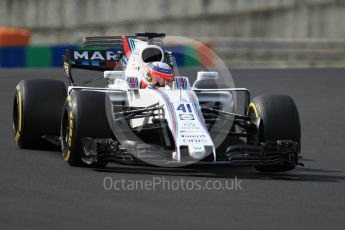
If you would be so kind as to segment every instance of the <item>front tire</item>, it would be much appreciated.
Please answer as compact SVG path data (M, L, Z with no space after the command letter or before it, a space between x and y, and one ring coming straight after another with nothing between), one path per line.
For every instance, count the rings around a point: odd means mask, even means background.
M301 142L301 131L299 115L297 108L292 98L286 95L266 95L255 97L249 107L249 116L260 118L260 125L259 129L258 142L274 141L279 140L289 140L297 142L300 150ZM298 162L298 156L296 156L296 160L291 163L287 163L269 166L257 166L256 169L262 172L276 172L287 171L295 168Z
M111 131L106 114L105 103L105 92L89 91L74 91L67 98L64 107L64 109L61 121L61 144L63 159L72 166L97 167L101 167L105 166L104 162L98 162L98 163L89 165L83 162L83 137L96 138L111 138Z

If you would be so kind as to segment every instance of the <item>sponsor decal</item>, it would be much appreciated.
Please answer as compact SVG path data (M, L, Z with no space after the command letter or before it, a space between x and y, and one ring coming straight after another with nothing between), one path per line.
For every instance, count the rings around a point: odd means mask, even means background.
M198 128L194 128L196 129L189 129L181 130L180 133L200 133L200 129Z
M201 127L196 124L196 123L192 121L187 121L189 120L185 121L186 120L182 121L181 122L181 132L180 130L181 134L183 132L190 132L194 131L195 132L199 132L200 134L201 128Z
M195 150L199 151L203 149L201 146L192 145L192 148Z
M196 135L190 134L192 135L186 134L188 135L181 135L181 137L186 138L204 138L207 136L203 134L202 135L194 134Z
M186 122L182 125L185 127L194 127L197 125L194 123L190 122Z
M194 120L194 118L193 114L179 114L180 119L183 120Z
M74 51L73 56L75 60L92 60L113 61L117 61L118 59L118 55L113 51L107 50L109 51Z
M181 140L185 143L207 143L207 140L205 139L191 139L188 138Z

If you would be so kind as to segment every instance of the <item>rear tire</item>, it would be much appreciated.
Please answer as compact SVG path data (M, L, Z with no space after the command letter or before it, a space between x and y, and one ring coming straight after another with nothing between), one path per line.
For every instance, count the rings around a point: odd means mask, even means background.
M249 110L249 116L260 117L260 124L258 141L260 142L280 140L290 140L294 141L298 143L300 149L301 143L301 132L300 121L298 111L296 106L292 98L286 95L265 95L254 98L252 103L250 103ZM296 157L296 161L292 163L281 164L277 165L267 166L257 166L256 169L262 172L276 172L287 171L295 168L298 162L298 157Z
M36 79L34 80L24 80L20 81L16 88L13 105L13 127L15 140L18 146L22 148L39 149L48 149L55 148L53 144L43 139L42 136L46 135L59 137L60 122L63 104L67 94L65 85L62 81L47 79Z
M105 103L105 92L89 91L74 91L67 98L64 107L64 109L61 121L61 141L62 153L64 160L72 166L97 167L104 167L105 163L100 163L88 165L82 161L83 153L83 144L82 142L84 137L97 138L111 138L112 134L106 114Z

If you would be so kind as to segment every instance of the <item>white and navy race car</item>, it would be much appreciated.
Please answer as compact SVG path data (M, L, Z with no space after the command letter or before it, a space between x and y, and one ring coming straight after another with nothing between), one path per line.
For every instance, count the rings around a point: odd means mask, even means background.
M218 72L198 71L196 81L191 85L188 77L175 75L163 85L146 83L147 65L154 63L160 63L174 70L174 54L166 49L161 38L166 35L159 33L138 33L133 36L84 37L84 48L92 47L94 49L66 50L64 57L64 71L70 83L67 89L64 82L50 79L24 80L19 83L16 88L13 109L13 125L15 141L20 148L43 149L61 145L63 159L73 166L105 167L109 162L132 164L153 164L161 166L177 166L191 164L200 164L246 166L254 166L258 171L273 172L291 170L300 164L301 135L299 115L295 104L291 97L284 95L273 95L259 96L251 100L249 91L244 88L217 88L210 84L206 87L199 87L202 83L219 78ZM72 74L72 68L103 71L107 84L102 87L86 87L77 85ZM236 94L243 94L245 98L243 112L236 113Z

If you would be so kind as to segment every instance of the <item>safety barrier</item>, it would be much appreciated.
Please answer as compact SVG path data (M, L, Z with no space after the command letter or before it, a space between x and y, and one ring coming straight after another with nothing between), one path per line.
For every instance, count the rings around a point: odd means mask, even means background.
M75 49L78 47L74 45L58 45L54 46L14 46L0 47L0 67L7 68L24 68L28 67L29 68L62 67L62 55L66 49Z
M203 45L187 44L170 44L166 46L167 50L173 51L177 66L182 67L212 67L214 59L212 50L229 66L233 68L253 68L300 67L345 67L345 40L323 40L307 39L303 40L269 39L237 38L202 38ZM62 55L66 49L75 49L79 47L75 45L55 45L53 46L31 45L29 46L12 46L0 47L0 67L7 68L13 68L18 67L27 68L62 67ZM212 43L212 49L205 49L211 45Z

